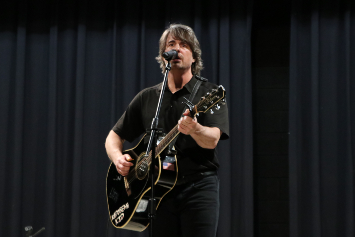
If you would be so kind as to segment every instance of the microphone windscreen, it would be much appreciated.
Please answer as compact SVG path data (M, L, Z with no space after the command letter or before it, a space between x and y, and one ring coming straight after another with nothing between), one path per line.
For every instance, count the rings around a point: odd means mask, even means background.
M178 52L175 50L170 50L172 51L165 52L161 55L165 58L165 60L169 61L176 58L178 56Z

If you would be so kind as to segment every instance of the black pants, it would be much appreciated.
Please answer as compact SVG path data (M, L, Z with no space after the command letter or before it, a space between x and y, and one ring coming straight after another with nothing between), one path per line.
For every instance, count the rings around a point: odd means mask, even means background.
M155 219L153 237L215 237L216 235L219 213L219 181L217 175L213 175L205 177L200 180L194 182L176 186L162 200L157 211L157 218Z

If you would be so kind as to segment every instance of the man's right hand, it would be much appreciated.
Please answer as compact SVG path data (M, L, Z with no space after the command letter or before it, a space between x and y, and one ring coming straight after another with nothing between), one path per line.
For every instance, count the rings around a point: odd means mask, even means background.
M118 136L112 129L106 139L105 146L108 155L110 159L115 165L117 172L123 176L124 176L128 175L130 167L134 165L131 161L134 160L127 154L122 154L124 139L123 139L119 136Z
M128 175L130 168L134 164L130 161L134 160L127 154L123 154L123 155L117 157L114 161L115 166L118 172L119 173L123 176L124 176Z

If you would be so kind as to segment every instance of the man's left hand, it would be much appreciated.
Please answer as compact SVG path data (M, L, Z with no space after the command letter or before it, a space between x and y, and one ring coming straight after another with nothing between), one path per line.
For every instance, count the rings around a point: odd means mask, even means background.
M183 114L185 116L181 118L178 122L178 130L182 133L186 135L190 135L195 132L196 128L197 130L198 123L196 118L191 118L189 115L190 113L188 109L187 108Z

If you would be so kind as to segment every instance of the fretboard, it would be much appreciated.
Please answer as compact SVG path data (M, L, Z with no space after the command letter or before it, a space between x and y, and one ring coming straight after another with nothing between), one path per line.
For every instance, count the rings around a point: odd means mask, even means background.
M156 156L160 154L174 139L180 132L178 130L178 125L176 125L160 142L157 146L156 149Z

